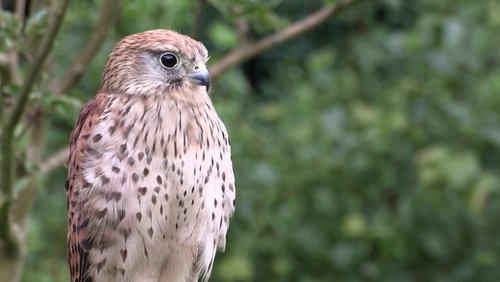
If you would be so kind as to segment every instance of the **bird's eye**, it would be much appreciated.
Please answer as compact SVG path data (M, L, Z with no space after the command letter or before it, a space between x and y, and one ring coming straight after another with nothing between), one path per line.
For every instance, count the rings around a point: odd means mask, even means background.
M175 54L169 52L162 54L160 57L160 61L163 66L169 69L174 68L177 66L179 61L177 56Z

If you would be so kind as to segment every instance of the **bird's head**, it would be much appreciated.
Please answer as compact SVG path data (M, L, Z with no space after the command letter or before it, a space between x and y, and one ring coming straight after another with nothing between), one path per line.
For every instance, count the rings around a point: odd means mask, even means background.
M208 71L205 65L208 59L208 53L203 44L189 37L170 30L151 30L128 36L121 40L113 50L108 59L104 72L101 85L101 91L109 93L123 93L131 95L185 95L182 93L190 93L190 95L204 94L208 91L210 83Z

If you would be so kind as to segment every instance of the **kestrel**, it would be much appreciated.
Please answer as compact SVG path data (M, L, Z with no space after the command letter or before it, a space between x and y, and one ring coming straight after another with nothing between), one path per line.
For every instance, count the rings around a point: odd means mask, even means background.
M217 249L224 249L229 220L234 211L235 187L227 130L217 114L208 95L210 80L205 63L208 59L207 51L203 44L187 36L168 30L152 30L128 36L120 41L109 56L103 75L101 85L95 97L83 106L70 139L70 155L66 189L68 208L68 247L71 281L78 281L174 281L189 281L208 280Z

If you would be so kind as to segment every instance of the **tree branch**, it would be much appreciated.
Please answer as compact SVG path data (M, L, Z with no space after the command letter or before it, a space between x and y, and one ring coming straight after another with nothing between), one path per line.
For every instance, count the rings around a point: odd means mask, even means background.
M296 22L284 29L276 32L256 42L244 45L225 56L218 62L210 68L210 77L215 80L219 76L230 68L247 60L271 48L284 43L310 30L324 22L330 17L336 14L352 4L360 1L356 0L339 0L336 4L326 6L315 12L303 19Z
M38 49L34 59L30 65L26 75L26 79L21 87L19 95L14 105L14 108L11 115L10 122L6 127L15 127L19 121L25 109L32 87L42 68L44 62L52 47L55 38L59 30L68 2L68 0L58 0L60 1L53 2L52 15L47 32L42 40L40 47Z
M72 66L65 76L61 80L54 83L53 92L56 94L63 94L68 92L73 86L77 84L104 41L110 28L115 22L120 11L119 7L121 4L121 0L107 0L104 4L100 14L99 19L96 24L93 31L86 44L79 55L75 60Z
M25 16L26 6L27 5L26 0L17 0L15 4L15 13L18 18L23 25L24 25L25 20Z
M52 172L64 163L68 159L69 155L69 147L66 146L53 154L49 157L41 164L40 169L41 172L46 175Z
M28 68L25 78L18 95L9 119L4 122L3 126L1 148L0 148L2 157L1 161L0 182L0 186L4 194L5 200L4 204L0 208L0 237L3 241L6 252L16 255L18 250L15 240L12 235L10 223L11 223L9 214L12 202L13 178L14 180L15 155L13 145L14 131L25 110L30 93L36 79L38 78L46 58L52 48L53 43L59 29L67 7L68 0L60 0L58 1L53 1L51 12L51 16L47 32L43 38L40 47L38 48L34 59Z

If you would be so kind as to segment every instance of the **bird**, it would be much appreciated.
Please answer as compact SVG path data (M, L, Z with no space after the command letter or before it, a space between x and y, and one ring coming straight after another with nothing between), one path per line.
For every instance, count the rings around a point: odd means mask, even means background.
M208 51L202 43L178 32L164 29L156 29L129 35L118 42L108 57L96 95L83 106L70 137L70 153L65 187L68 210L68 224L67 243L71 282L108 281L207 281L210 276L217 250L224 251L229 223L235 209L235 184L229 139L226 127L216 112L209 95L210 77L207 69Z

